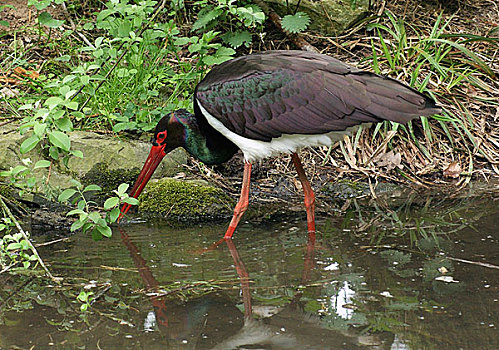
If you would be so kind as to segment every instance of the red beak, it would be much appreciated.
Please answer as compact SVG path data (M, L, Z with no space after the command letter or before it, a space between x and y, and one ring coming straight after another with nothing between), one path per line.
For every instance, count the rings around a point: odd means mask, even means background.
M148 157L134 185L129 194L129 196L134 198L138 198L143 189L146 185L154 172L163 158L166 154L164 151L165 145L156 145L152 147ZM127 213L131 206L130 204L125 203L122 208L118 221Z

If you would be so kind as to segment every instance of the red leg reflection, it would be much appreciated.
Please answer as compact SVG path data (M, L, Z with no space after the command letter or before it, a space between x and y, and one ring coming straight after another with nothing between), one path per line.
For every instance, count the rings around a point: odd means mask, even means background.
M249 283L249 275L243 262L239 256L237 249L232 240L228 239L226 242L235 264L236 270L239 276L240 280L243 299L244 311L244 317L249 318L252 314L252 310L251 297Z
M315 232L315 213L314 215L315 207L315 195L307 178L300 160L299 156L295 153L292 154L292 159L296 169L303 188L304 194L304 200L307 216L307 220L308 232Z
M243 180L240 198L234 210L234 214L224 237L226 240L231 238L242 216L246 210L248 206L250 185L251 171L252 164L248 162L245 162L244 167Z
M310 274L315 265L314 255L315 249L315 244L316 236L315 232L309 232L307 246L304 261L304 268L302 274L302 278L301 283L303 284L309 281L310 279Z
M147 290L151 292L157 292L158 290L159 284L148 267L145 259L140 254L140 252L136 245L131 241L127 233L119 225L118 227L120 231L123 244L126 246L143 281ZM168 321L167 308L165 303L166 299L155 296L151 296L151 302L154 308L158 324L165 327L168 327Z

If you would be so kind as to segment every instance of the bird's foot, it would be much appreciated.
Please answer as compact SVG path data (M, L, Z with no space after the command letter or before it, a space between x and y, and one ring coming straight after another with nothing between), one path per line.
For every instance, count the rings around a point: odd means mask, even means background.
M225 238L222 238L218 241L213 243L209 246L205 248L197 250L192 251L193 254L197 255L201 255L207 252L212 251L218 248L218 246L227 240L227 238L223 237Z

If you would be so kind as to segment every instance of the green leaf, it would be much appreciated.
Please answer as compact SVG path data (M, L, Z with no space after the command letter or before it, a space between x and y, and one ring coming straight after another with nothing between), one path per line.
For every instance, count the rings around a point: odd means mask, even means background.
M198 19L192 26L192 30L195 31L205 28L211 22L220 16L223 12L222 8L217 8L210 10L207 7L205 11L201 10L198 15Z
M8 22L4 20L0 20L0 25L3 26L8 27L10 26L9 22Z
M132 26L130 21L123 20L119 26L118 29L118 33L119 37L128 37L131 31Z
M28 152L34 148L39 143L40 139L37 135L34 134L22 142L20 149L21 154L24 154Z
M99 231L96 225L94 225L92 231L91 230L92 239L96 241L98 241L102 239L103 237L101 233ZM91 226L87 227L84 227L83 229L85 233Z
M102 191L102 188L100 186L93 184L89 185L83 190L83 192L92 191Z
M69 82L70 82L76 78L78 77L75 75L67 75L63 78L62 83L65 84Z
M65 104L67 108L73 110L77 110L79 105L77 101L70 101Z
M46 8L50 5L51 1L52 0L28 0L28 6L35 6L35 8L39 11L40 11Z
M59 94L63 96L64 96L71 90L69 86L65 85L64 85L59 88Z
M25 166L20 165L13 168L12 168L11 172L14 176L19 174L28 170L29 169Z
M79 150L71 150L70 153L74 156L79 158L83 158L83 152Z
M106 200L104 204L104 209L107 210L108 210L114 207L119 204L119 198L117 197L111 197Z
M81 228L86 222L85 220L76 220L71 226L70 231L73 232Z
M47 26L51 28L57 28L61 26L64 22L64 21L54 19L48 12L42 12L38 17L38 22L43 25Z
M100 219L101 221L101 217L99 213L99 212L94 211L94 212L89 213L89 216L88 214L89 219L95 223L98 223Z
M111 211L109 215L110 219L111 224L112 223L116 222L120 214L120 209L118 206Z
M119 132L125 130L135 130L137 127L137 123L135 122L122 122L115 124L113 127L113 131L115 132Z
M64 118L57 119L55 122L56 125L60 130L68 132L72 131L73 127L73 125L71 121L68 117L64 117Z
M121 195L125 194L128 188L129 188L129 184L125 183L123 183L119 185L118 189L118 193Z
M49 150L49 154L52 159L57 160L59 159L59 153L58 148L54 146L50 146Z
M82 75L84 76L80 76L80 82L84 85L88 85L90 80L90 77L86 75Z
M191 43L191 39L188 37L179 37L181 38L177 38L174 42L174 45L178 46L182 46Z
M233 48L237 48L244 44L247 48L251 44L252 40L251 34L246 30L239 30L235 32L228 32L222 36L222 40Z
M87 213L83 210L79 209L75 209L73 210L72 210L65 215L67 216L78 215L85 214Z
M11 244L7 245L6 250L17 250L21 248L22 247L21 243L13 242L15 243L9 243Z
M33 169L44 168L46 168L50 166L51 162L47 160L40 160L36 162Z
M58 197L58 201L60 202L64 202L66 201L74 195L77 191L75 189L71 189L71 188L69 189L65 189ZM72 215L74 214L69 214L68 212L68 215Z
M100 22L110 15L116 12L115 10L111 9L105 9L101 11L100 11L97 16L96 21L99 22Z
M125 198L123 201L128 204L133 205L137 205L139 204L139 200L135 198L131 197L127 197L129 198Z
M491 77L496 76L492 70L485 61L484 61L476 54L464 46L452 41L441 39L436 39L428 38L421 41L423 42L427 41L438 42L443 43L453 47L459 50L466 55L487 74Z
M306 13L302 12L298 12L293 15L287 15L283 17L281 22L283 29L291 33L298 33L304 31L308 26L310 22L310 17Z
M47 125L43 123L40 123L36 121L33 127L34 134L38 136L40 139L43 138L44 135L46 130Z
M110 227L106 225L107 226L103 226L97 225L96 228L99 232L101 234L106 237L110 238L112 235L112 231Z
M60 131L51 131L53 132L49 132L48 137L49 135L49 141L55 146L65 151L69 151L70 149L71 143L68 135Z

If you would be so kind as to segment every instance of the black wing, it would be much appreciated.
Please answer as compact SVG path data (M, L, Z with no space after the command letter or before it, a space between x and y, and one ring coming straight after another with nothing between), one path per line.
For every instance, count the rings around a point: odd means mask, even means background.
M253 139L267 141L285 134L320 134L332 131L341 131L351 126L366 122L378 122L384 120L405 123L416 117L438 113L439 109L435 105L434 101L417 91L395 80L359 70L329 56L301 51L271 51L264 53L240 57L214 67L198 85L195 94L195 103L200 103L208 112L219 120L230 130L242 136Z

